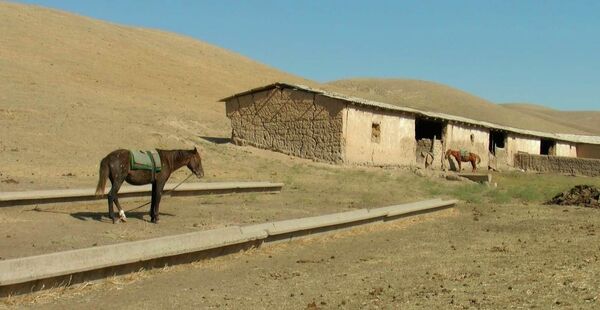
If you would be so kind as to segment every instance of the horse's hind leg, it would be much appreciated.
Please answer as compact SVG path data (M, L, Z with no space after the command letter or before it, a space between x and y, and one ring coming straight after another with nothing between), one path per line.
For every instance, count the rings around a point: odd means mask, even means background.
M475 172L476 170L476 164L475 160L471 160L471 162L473 169L472 171Z
M124 211L121 206L119 202L118 195L115 195L114 200L114 202L117 207L119 211L119 218L122 222L126 222L127 220L127 218ZM117 191L118 193L118 188Z
M113 222L114 224L115 220L113 206L114 197L113 192L114 184L111 179L112 186L111 184L111 189L108 194L107 196L108 204L108 213L109 217Z
M113 179L111 176L111 181L112 185L108 195L108 200L109 216L113 223L117 223L114 215L113 202L117 205L117 207L119 210L119 215L124 214L118 200L117 194L123 182L123 180L119 179Z

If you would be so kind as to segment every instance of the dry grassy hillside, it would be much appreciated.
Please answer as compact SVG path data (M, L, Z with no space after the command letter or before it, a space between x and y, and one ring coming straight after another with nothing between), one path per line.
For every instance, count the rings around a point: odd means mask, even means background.
M426 81L399 79L351 79L334 81L327 84L352 95L378 101L424 110L461 116L519 128L551 132L583 134L590 134L586 128L575 127L571 124L540 117L532 113L508 108L445 85Z
M556 110L542 106L533 104L515 103L502 104L503 107L516 111L529 114L548 121L553 122L588 132L594 135L600 135L600 111L564 111Z
M41 7L0 2L0 154L0 189L55 187L59 184L90 183L96 178L98 161L108 152L117 148L184 148L202 142L199 136L229 136L231 128L223 104L216 101L233 93L276 81L283 81L319 87L385 102L486 120L517 127L528 127L540 130L582 133L584 127L573 128L564 123L552 122L494 104L450 87L428 82L405 80L350 80L321 85L274 69L232 52L189 38L159 31L122 26ZM214 171L237 170L245 168L243 161L231 169L229 159L219 157L219 149L207 147L208 161ZM76 178L64 179L74 174Z
M121 26L58 11L32 6L0 2L0 153L0 180L11 178L19 180L58 176L68 172L78 175L95 174L99 159L112 149L119 148L183 147L195 142L196 135L227 136L230 130L229 122L225 115L223 104L216 101L235 92L279 80L310 84L309 82L258 63L232 52L193 39L159 31Z

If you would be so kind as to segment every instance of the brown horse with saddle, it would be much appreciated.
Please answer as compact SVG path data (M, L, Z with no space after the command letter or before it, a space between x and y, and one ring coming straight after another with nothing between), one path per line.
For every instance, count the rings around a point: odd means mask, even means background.
M458 151L459 150L454 150L448 149L445 155L445 159L450 159L450 156L454 157L456 160L458 164L458 169L459 173L462 169L461 161L462 162L470 162L473 168L472 172L473 171L476 171L476 165L480 163L481 159L477 154L470 152L462 150Z
M165 184L172 173L183 166L187 166L190 171L199 178L204 176L200 153L196 147L192 150L157 150L145 152L141 151L132 151L124 149L115 150L102 159L100 166L100 174L96 192L96 196L103 196L107 179L110 179L112 185L108 195L108 211L110 219L115 223L116 221L113 208L113 201L119 211L119 220L126 222L125 213L120 204L117 195L120 188L124 181L133 185L139 185L152 184L152 194L150 212L151 222L156 223L159 221L159 208L161 197Z

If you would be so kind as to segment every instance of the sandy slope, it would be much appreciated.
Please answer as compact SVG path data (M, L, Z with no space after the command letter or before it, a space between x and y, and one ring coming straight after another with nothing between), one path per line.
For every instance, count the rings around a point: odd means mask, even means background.
M182 148L203 142L200 136L228 137L231 129L222 104L216 101L235 92L276 81L284 81L326 88L386 102L401 104L427 110L439 111L521 127L531 126L541 130L571 132L580 130L531 117L440 84L405 80L375 80L345 81L322 85L274 69L232 52L186 37L159 31L122 26L58 11L32 6L0 2L0 154L0 189L57 187L57 179L73 173L78 180L93 184L99 160L108 152L117 148ZM213 171L232 170L231 163L222 160L211 162ZM208 148L208 158L219 150ZM11 180L19 182L16 186Z
M11 178L18 180L42 175L57 176L69 172L78 175L95 174L98 160L109 151L119 147L132 148L168 147L179 148L197 142L197 135L228 136L230 129L229 122L225 115L223 104L216 101L232 93L278 80L285 80L303 83L307 81L271 68L229 51L193 39L159 31L126 27L39 7L0 2L0 113L0 137L0 179Z
M551 132L583 134L590 134L590 128L579 126L573 126L577 122L560 122L553 119L524 110L514 109L499 105L457 89L437 83L425 81L401 79L350 79L331 82L327 84L343 89L348 93L374 100L393 104L466 117L519 128ZM596 131L600 130L600 126L596 125Z
M502 104L503 107L516 111L529 114L541 119L553 122L591 133L595 135L600 135L600 111L564 111L556 110L542 106L533 104L513 103Z

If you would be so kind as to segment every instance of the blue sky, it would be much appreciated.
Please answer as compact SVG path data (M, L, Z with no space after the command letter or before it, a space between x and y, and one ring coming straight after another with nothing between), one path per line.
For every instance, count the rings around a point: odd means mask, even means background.
M399 77L434 81L450 85L495 102L530 102L564 110L600 110L600 1L348 1L282 1L203 1L105 0L101 1L61 0L30 0L25 2L68 11L121 24L161 29L187 35L235 51L258 61L291 73L321 82L350 77Z

